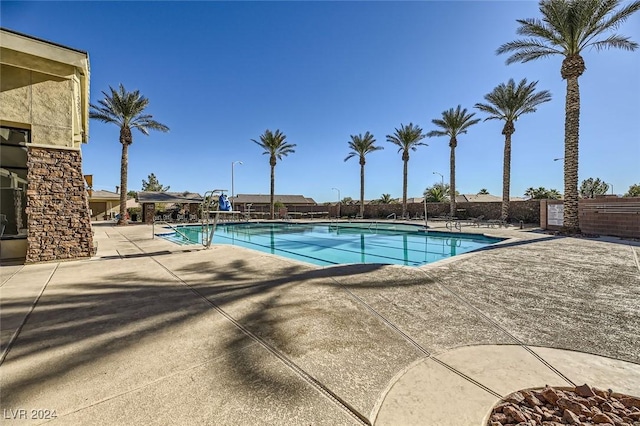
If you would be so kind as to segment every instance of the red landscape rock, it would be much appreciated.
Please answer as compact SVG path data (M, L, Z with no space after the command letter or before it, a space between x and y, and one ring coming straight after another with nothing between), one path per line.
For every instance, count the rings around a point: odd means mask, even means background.
M633 396L618 394L610 390L604 391L586 384L573 388L556 389L550 386L537 390L526 390L515 392L503 398L501 402L495 406L487 423L488 426L558 426L565 425L588 426L640 426L640 398Z
M591 388L586 384L583 385L575 387L575 393L580 396L587 398L590 397L595 396L595 394Z

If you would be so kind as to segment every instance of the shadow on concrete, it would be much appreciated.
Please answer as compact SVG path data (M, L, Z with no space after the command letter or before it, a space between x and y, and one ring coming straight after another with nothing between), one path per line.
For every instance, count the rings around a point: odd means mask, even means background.
M212 312L212 305L203 301L202 296L224 310L228 304L259 296L259 300L246 312L234 319L282 353L289 355L314 348L299 348L292 345L289 333L280 326L289 305L285 299L288 289L313 279L313 285L338 286L330 277L362 275L355 285L368 288L419 285L429 279L421 275L419 280L408 280L400 282L378 281L368 274L381 269L384 265L345 265L322 269L314 269L301 265L288 265L272 271L262 271L243 259L225 263L215 262L197 262L174 270L189 286L165 279L154 282L149 280L144 271L105 275L98 281L73 284L59 284L47 289L29 318L2 366L8 368L21 362L30 363L28 374L13 376L10 382L3 380L3 407L19 405L23 397L46 387L74 369L88 366L117 352L124 351L159 332ZM237 381L251 388L257 383L276 392L289 392L300 387L290 386L291 375L277 377L263 369L256 370L256 364L274 360L273 356L265 352L238 350L254 341L244 333L238 332L238 337L226 343L225 352L233 351L233 356L227 358L226 370L236 376ZM4 301L3 308L8 322L19 323L34 299L28 297Z

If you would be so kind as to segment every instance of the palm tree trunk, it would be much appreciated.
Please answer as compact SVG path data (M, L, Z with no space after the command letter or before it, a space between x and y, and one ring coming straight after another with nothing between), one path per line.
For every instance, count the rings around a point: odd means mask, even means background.
M275 186L275 165L271 164L270 186L270 216L271 220L273 220L275 216L274 200Z
M364 218L364 186L365 182L364 175L365 177L364 168L364 164L361 164L360 183L361 188L360 191L360 214L361 218Z
M452 217L455 216L456 211L455 186L455 145L451 144L450 159L450 214Z
M507 220L509 216L510 200L510 173L511 151L511 132L505 132L504 158L503 161L503 196L502 203L501 216L502 220Z
M567 83L565 131L564 174L564 201L563 226L567 232L574 233L579 233L578 200L578 164L579 142L579 128L580 98L578 81L578 77L567 77Z
M126 214L127 190L128 168L128 148L129 144L125 142L126 143L122 143L121 168L121 174L120 197L120 205L119 212L120 216L116 225L120 226L127 225Z
M407 190L408 168L408 159L404 159L403 178L403 194L402 215L403 220L406 214L407 206Z

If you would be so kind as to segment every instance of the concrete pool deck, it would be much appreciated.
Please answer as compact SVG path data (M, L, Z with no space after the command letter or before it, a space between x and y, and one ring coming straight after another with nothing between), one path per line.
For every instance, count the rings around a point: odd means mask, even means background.
M624 240L563 238L514 229L466 227L462 230L513 239L485 250L418 268L375 265L353 265L322 268L236 247L180 247L162 239L151 239L151 226L114 227L109 224L94 225L98 254L91 260L0 267L0 338L3 360L0 370L0 402L4 423L42 423L35 418L53 410L62 424L274 424L479 425L498 398L518 389L548 385L563 386L582 383L640 396L640 244Z

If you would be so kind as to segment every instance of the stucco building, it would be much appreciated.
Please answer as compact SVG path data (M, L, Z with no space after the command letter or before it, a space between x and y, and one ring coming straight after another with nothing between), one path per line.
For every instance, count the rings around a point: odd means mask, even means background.
M85 52L5 29L0 29L0 130L1 210L3 227L0 255L1 259L25 257L26 263L88 257L93 253L93 241L89 211L88 196L82 172L81 145L88 141L89 85L89 57Z

